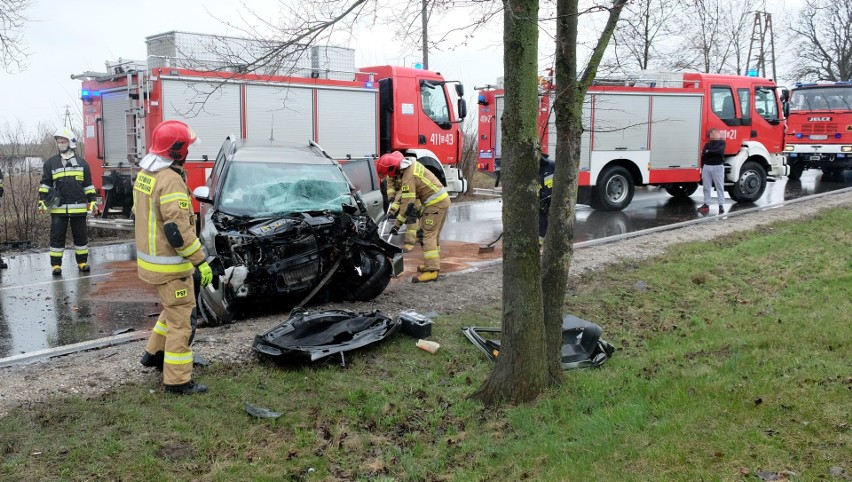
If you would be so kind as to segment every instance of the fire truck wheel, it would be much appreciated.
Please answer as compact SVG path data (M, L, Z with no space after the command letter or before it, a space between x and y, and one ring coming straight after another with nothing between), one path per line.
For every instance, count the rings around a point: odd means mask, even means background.
M798 161L790 164L790 171L788 175L788 179L796 181L800 179L805 169L805 165L804 162Z
M732 199L737 202L753 202L760 198L764 192L767 184L765 169L759 163L752 161L747 161L743 165L740 171L739 177L729 191Z
M842 169L822 168L823 176L821 180L831 182L840 182L842 179L843 171Z
M677 184L665 185L665 190L672 196L678 198L685 198L690 196L696 191L698 187L698 183L681 183Z
M620 211L627 207L630 203L634 195L634 187L631 175L624 167L618 166L610 166L602 172L593 191L591 199L591 206L595 209L606 211Z

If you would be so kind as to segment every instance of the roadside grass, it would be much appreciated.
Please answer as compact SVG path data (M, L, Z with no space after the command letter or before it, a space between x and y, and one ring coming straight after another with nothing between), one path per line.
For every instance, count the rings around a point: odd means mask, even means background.
M502 307L484 305L471 312L440 316L433 327L433 338L443 345L434 356L416 348L413 340L400 334L378 345L348 355L345 369L337 359L316 366L286 367L263 361L242 366L214 366L197 370L197 378L211 387L207 395L180 398L163 394L155 371L145 386L126 386L95 400L74 399L24 407L0 420L0 480L215 480L740 480L774 476L795 480L829 479L840 470L852 472L850 444L852 305L852 209L836 209L803 223L780 223L710 241L676 246L665 257L639 262L624 262L572 281L565 311L602 325L605 338L618 348L613 358L598 369L567 372L564 384L547 392L534 404L488 411L468 399L493 367L460 333L461 326L497 326ZM254 419L243 411L245 403L284 413L279 419Z

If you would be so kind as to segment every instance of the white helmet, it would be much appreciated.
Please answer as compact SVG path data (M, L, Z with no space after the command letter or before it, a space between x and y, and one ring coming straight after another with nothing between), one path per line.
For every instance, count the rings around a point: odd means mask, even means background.
M69 140L69 147L72 149L76 148L76 140L73 132L70 128L66 127L61 127L55 132L53 136L55 139L60 137Z

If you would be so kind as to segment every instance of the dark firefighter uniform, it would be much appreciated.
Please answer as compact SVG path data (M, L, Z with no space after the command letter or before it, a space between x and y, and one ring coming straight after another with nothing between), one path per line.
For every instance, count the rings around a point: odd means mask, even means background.
M555 162L544 155L540 158L539 171L539 244L543 243L548 227L548 218L551 201L553 182L553 176L555 168Z
M193 364L193 353L190 347L194 310L196 305L193 278L195 266L205 262L205 254L195 233L195 219L183 168L163 162L156 171L147 170L153 165L150 160L159 158L150 154L140 163L146 168L138 174L134 186L135 235L137 248L138 276L144 281L156 286L163 308L146 347L146 353L163 356L163 381L166 386L180 386L191 382Z
M70 223L74 245L76 261L81 271L88 271L88 243L86 227L86 216L91 206L96 200L96 192L93 186L89 167L85 160L77 156L72 149L63 154L57 154L45 161L39 192L40 205L45 207L49 210L51 217L50 244L50 262L55 274L61 273L62 259L65 247L67 228Z
M446 218L446 214L451 204L448 193L436 176L416 160L411 165L402 169L398 176L399 182L399 190L391 203L399 206L398 214L395 224L395 230L406 222L408 206L418 201L422 204L421 225L423 232L424 265L417 269L427 275L415 278L415 282L430 281L435 279L440 268L440 234Z

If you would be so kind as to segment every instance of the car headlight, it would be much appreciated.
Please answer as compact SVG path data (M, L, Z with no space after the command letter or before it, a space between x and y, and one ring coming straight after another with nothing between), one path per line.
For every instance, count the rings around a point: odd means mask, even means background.
M784 148L784 152L790 152L794 151L794 146L792 145L786 145Z
M852 146L841 146L841 152L848 153L848 152L852 152Z

